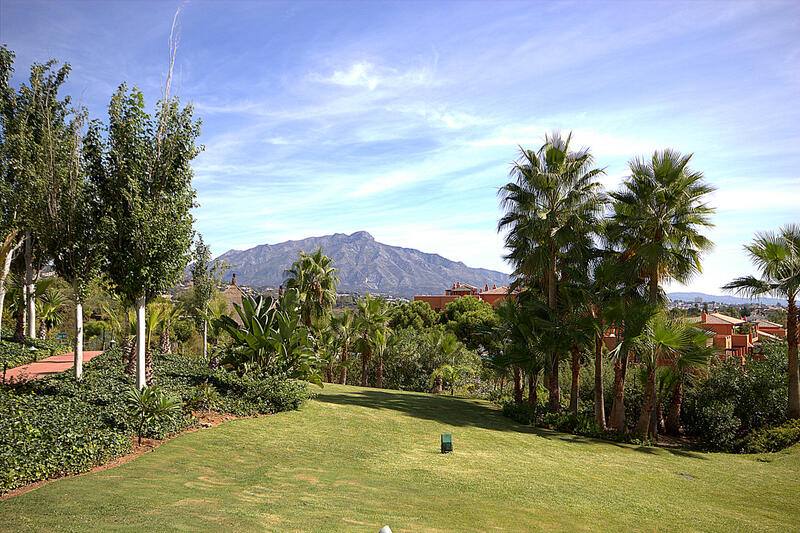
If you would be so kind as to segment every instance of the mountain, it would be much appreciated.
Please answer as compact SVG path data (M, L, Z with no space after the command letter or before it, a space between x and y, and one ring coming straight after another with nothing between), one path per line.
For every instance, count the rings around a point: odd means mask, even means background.
M712 295L696 292L671 292L666 295L672 300L681 300L687 302L693 302L696 298L700 298L702 302L715 302L728 305L739 305L756 303L760 303L768 305L787 305L786 300L768 297L764 297L752 299L726 295Z
M231 250L221 255L218 259L227 261L236 275L238 284L256 286L278 286L284 281L284 270L296 260L300 251L311 252L317 247L334 260L340 280L339 292L368 292L407 297L425 294L441 294L455 282L467 283L482 288L486 285L509 285L509 275L497 271L468 267L462 263L449 260L439 255L426 253L413 249L392 246L377 242L368 232L360 231L349 235L340 233L275 244L264 244L245 250Z

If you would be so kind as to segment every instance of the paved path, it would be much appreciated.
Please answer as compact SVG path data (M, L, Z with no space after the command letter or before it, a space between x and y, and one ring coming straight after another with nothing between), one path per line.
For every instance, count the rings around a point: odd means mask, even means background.
M40 378L71 369L73 366L74 357L73 352L69 352L47 358L7 370L5 376L6 381L27 381ZM102 353L102 351L83 351L83 358L84 363Z

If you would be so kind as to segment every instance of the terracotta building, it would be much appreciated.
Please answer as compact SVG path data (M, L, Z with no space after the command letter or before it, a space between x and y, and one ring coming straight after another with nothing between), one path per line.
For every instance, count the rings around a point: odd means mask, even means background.
M713 345L721 350L723 354L736 356L744 360L744 356L751 354L761 341L780 338L786 335L786 330L778 324L765 321L749 322L743 319L739 319L719 313L709 313L703 312L700 317L696 317L692 320L700 327L714 334Z
M494 284L490 290L488 283L483 290L470 285L457 282L450 288L445 290L445 295L422 295L414 297L414 301L424 301L428 303L434 311L440 311L444 309L447 304L461 297L468 296L483 300L495 307L507 297L509 296L509 286L498 287ZM513 291L510 296L516 295L518 291Z

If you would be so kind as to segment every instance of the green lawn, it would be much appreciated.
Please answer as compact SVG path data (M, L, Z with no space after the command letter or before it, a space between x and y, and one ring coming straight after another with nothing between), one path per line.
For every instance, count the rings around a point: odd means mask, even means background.
M427 531L644 530L675 531L797 531L800 526L800 445L786 453L752 456L694 453L614 444L523 427L504 418L486 402L329 385L300 411L230 422L217 427L183 435L125 465L94 474L61 480L0 503L0 530L115 530L362 531L375 533L387 523L395 533ZM438 454L440 432L453 433L455 453Z

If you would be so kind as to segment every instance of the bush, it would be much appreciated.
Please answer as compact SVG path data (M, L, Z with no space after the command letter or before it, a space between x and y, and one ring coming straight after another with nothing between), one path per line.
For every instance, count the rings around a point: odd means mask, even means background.
M120 350L112 349L86 363L83 381L76 382L69 371L26 384L0 387L0 493L41 479L84 471L130 450L131 436L135 434L140 420L130 414L126 401L127 392L133 385L133 377L122 373ZM194 424L194 419L185 403L197 395L198 387L207 382L216 392L215 408L221 412L244 416L277 412L296 408L309 396L304 383L274 376L254 375L241 375L221 369L210 370L202 362L180 355L153 354L154 373L158 387L166 394L181 399L182 408L178 413L149 421L142 436L162 439L179 432Z
M502 404L503 415L523 424L530 425L572 434L601 439L643 445L651 445L649 438L630 432L629 433L604 430L595 422L593 414L565 412L558 413L550 411L548 407L542 404L534 405L526 403L516 404L512 401L507 401Z
M27 337L24 346L11 340L10 335L6 338L5 334L0 342L0 372L3 366L9 369L16 367L41 359L69 351L69 347L50 340L38 339ZM30 346L37 349L34 351L29 351Z
M761 453L776 452L788 447L800 441L800 419L794 419L782 425L756 431L741 441L739 450L745 453Z
M787 352L785 343L776 343L765 348L765 359L747 358L744 369L737 359L713 360L707 376L689 382L686 387L682 412L682 423L688 434L696 437L709 448L734 451L734 443L754 431L783 422L786 416L786 390Z

